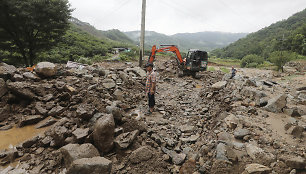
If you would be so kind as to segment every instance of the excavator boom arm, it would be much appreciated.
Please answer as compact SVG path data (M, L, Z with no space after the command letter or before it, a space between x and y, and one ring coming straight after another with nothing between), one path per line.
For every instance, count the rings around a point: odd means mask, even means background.
M158 49L157 50L156 45L153 45L151 52L151 54L149 58L149 62L148 60L149 63L153 63L153 62L155 58L156 53L159 52L167 52L167 51L175 53L180 64L184 63L183 62L183 60L179 50L175 45L170 45L172 46L163 47Z

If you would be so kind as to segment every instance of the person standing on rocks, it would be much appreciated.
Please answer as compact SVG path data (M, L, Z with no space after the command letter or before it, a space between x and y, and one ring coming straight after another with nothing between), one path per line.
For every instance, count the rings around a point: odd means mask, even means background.
M147 76L146 81L145 92L148 96L148 101L149 109L146 115L151 115L154 109L155 103L155 95L154 97L156 90L156 74L153 70L153 65L152 63L148 63L146 64Z
M236 74L237 70L232 66L231 72L232 74L230 79L232 79Z

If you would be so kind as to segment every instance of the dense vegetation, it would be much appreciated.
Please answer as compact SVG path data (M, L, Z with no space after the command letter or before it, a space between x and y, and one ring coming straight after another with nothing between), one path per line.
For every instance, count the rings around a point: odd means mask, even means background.
M130 48L131 52L121 53L117 59L126 61L131 60L137 58L137 49L134 45L126 43L122 41L116 41L112 40L101 34L101 37L98 37L97 34L93 34L94 32L98 33L102 32L91 27L91 31L85 30L79 25L72 21L69 28L65 34L51 49L43 51L37 54L37 59L32 63L36 63L40 61L48 61L58 63L65 63L69 60L89 64L99 61L112 58L113 54L113 47L119 47ZM0 60L4 61L10 64L17 65L23 65L24 63L19 61L21 55L16 52L12 51L5 51L0 49ZM119 36L116 38L120 38L120 31L116 31L113 35L115 38L117 33Z
M67 0L42 0L36 1L28 0L24 1L16 0L0 0L0 49L4 51L9 51L14 58L22 57L25 65L33 65L38 53L49 49L58 42L60 38L64 35L69 26L68 20L70 17L71 10Z
M295 52L301 55L306 55L306 9L301 12L297 13L286 20L281 21L271 25L271 26L262 29L257 32L250 34L246 37L235 42L224 48L215 50L211 54L222 58L230 58L241 59L248 55L257 55L267 59L270 57L270 53L277 51L286 51Z

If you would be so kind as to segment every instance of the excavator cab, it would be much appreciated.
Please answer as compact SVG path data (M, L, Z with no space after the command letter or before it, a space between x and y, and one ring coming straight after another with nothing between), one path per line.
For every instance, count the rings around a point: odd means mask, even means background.
M207 69L208 59L208 55L206 51L202 51L197 49L190 49L187 54L186 61L186 65L185 65L187 70L194 72L202 71L206 71Z

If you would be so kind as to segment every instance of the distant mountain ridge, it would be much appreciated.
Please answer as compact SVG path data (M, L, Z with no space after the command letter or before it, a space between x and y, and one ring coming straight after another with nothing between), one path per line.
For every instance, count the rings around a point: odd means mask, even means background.
M173 44L178 45L178 46L181 50L186 51L192 48L210 51L217 48L221 48L226 46L236 41L241 38L245 37L248 33L237 33L215 32L209 31L205 32L189 33L180 33L172 35L167 35L159 33L152 31L146 31L145 34L145 46L149 49L152 45L169 44ZM140 31L130 31L124 33L131 39L138 44L139 44Z

